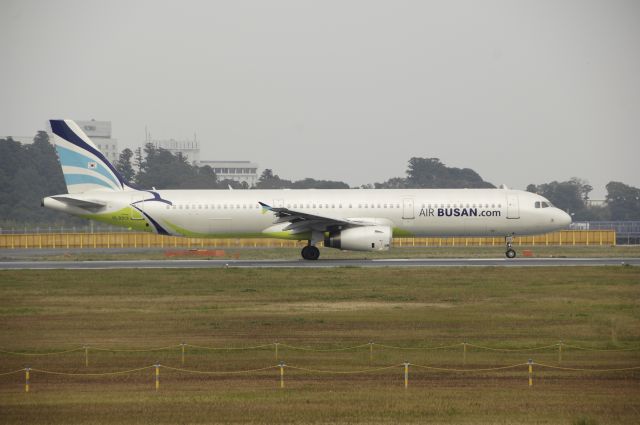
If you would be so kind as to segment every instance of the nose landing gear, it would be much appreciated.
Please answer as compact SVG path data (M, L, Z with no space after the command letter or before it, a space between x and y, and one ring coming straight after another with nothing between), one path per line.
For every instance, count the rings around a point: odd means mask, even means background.
M318 260L320 254L319 250L316 246L312 245L307 245L302 249L301 254L304 260Z
M506 238L505 236L506 248L507 248L505 254L507 258L511 259L516 257L516 251L512 248L513 238L512 236L507 236Z

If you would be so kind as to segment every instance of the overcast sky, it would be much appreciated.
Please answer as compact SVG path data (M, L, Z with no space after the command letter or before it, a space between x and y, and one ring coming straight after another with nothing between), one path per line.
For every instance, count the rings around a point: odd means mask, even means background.
M296 179L304 177L343 180L354 186L404 175L409 157L439 157L446 165L472 168L488 181L516 188L579 176L595 186L594 198L604 198L604 184L613 179L640 187L640 1L594 0L462 1L225 1L0 1L0 135L32 136L50 118L110 120L121 148L141 145L147 125L154 138L188 139L196 133L202 144L201 159L248 159L272 169L282 177Z

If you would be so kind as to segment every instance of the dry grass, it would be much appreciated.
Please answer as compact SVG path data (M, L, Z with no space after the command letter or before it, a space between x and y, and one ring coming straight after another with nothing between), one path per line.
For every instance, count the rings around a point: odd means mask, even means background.
M173 350L129 353L90 350L90 366L85 368L83 351L56 356L30 357L0 355L0 372L25 367L82 373L121 370L159 363L181 368L179 343L242 347L278 342L303 347L328 349L376 342L391 345L430 347L467 341L480 345L507 348L553 344L559 340L588 347L611 348L640 345L640 271L633 267L589 267L585 268L382 269L278 270L227 269L196 270L0 271L0 347L15 350L52 351L84 345L117 348L148 348L173 344ZM228 376L192 375L161 369L161 392L154 393L152 369L116 377L65 377L33 373L31 394L22 393L22 374L0 378L0 417L3 423L320 423L586 423L638 423L640 416L640 372L568 372L535 367L535 386L528 388L525 366L513 370L467 374L410 369L410 389L403 390L402 368L354 375L322 374L286 369L286 389L278 389L278 370ZM303 368L348 371L370 367L368 346L343 352L309 352L280 346L277 361L273 345L260 349L241 351L216 351L187 347L185 369L237 371L275 365L279 359ZM503 352L469 349L465 359L460 345L445 350L402 350L374 347L372 367L408 362L415 364L468 369L522 363L532 356L537 363L559 365L556 347L531 353ZM640 351L598 352L565 349L561 365L582 368L613 368L640 364Z

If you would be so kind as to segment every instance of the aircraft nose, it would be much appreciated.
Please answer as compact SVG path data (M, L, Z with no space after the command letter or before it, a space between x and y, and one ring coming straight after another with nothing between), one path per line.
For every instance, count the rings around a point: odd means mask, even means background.
M572 223L572 219L570 215L567 213L563 211L560 211L561 218L560 216L559 222L563 227L567 227L568 226Z

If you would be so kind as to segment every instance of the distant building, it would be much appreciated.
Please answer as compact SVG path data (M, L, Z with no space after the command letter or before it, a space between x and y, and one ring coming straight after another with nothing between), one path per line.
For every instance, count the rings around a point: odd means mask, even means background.
M175 155L179 153L192 163L197 164L199 160L200 152L199 142L197 140L195 134L193 140L178 140L170 139L166 140L152 139L148 131L146 135L145 145L150 143L158 149L164 149Z
M239 182L245 182L250 186L257 184L258 178L257 169L258 171L258 164L247 161L223 161L203 160L198 163L199 166L210 166L213 170L217 177L218 181L227 180L231 180Z
M79 120L75 120L76 123L94 143L107 159L113 163L119 159L118 140L112 137L111 121L101 121L91 120L87 121Z
M152 138L148 131L146 137L145 144L150 143L158 149L164 149L175 155L179 153L186 158L191 163L198 166L210 166L214 171L219 181L226 180L232 180L238 182L245 182L250 186L256 185L258 178L258 165L249 161L229 161L207 160L200 160L200 145L195 135L193 140L181 140L169 139L161 140Z

